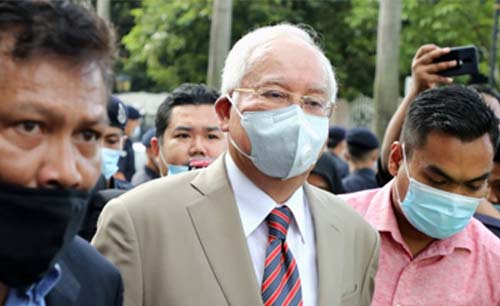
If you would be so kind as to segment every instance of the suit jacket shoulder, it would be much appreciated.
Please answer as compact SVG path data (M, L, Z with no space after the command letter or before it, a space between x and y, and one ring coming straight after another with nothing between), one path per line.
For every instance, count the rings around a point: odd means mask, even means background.
M309 202L314 222L316 236L318 269L319 273L319 289L320 305L330 305L336 300L338 305L370 305L373 294L375 277L378 266L378 260L380 245L380 239L378 233L357 212L338 197L330 193L310 185L305 184L305 192Z
M79 237L75 237L71 244L63 251L58 262L61 268L62 275L57 284L47 297L47 306L121 306L123 303L123 287L120 274L116 268L85 241Z
M234 195L227 176L223 158L221 157L205 169L154 180L141 185L110 202L104 209L98 223L98 229L92 243L120 269L124 278L126 306L154 306L173 305L178 306L217 305L262 306L260 287L257 281ZM319 297L318 306L342 305L369 306L373 291L373 282L378 260L379 239L377 234L356 212L337 197L306 185L305 190L311 209L315 230L317 246Z

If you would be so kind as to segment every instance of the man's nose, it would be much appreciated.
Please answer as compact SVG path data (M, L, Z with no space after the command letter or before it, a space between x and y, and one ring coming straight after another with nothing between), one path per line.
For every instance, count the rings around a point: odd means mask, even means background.
M76 147L72 145L70 141L60 141L60 142L49 145L46 151L46 155L38 176L38 185L41 187L52 188L50 187L69 188L77 188L81 187L83 178L80 172L78 161L79 157L79 153Z
M192 144L189 151L189 154L191 157L196 156L200 156L204 157L207 156L207 143L204 139L203 137L195 137L193 140Z

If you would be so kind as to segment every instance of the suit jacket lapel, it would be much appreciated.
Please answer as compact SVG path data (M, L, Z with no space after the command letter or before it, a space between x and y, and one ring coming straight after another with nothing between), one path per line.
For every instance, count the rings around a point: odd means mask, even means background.
M61 277L56 285L48 295L46 299L46 304L49 306L69 306L76 305L78 296L80 291L80 284L64 261L63 256L58 263L61 268Z
M318 289L318 306L325 306L340 304L340 299L342 292L341 279L342 271L343 253L342 246L344 245L343 241L342 228L343 221L330 210L325 205L336 205L333 203L327 203L318 198L318 193L313 192L310 186L306 183L305 192L310 206L315 228L316 247L317 253Z
M247 245L235 199L227 177L224 161L224 155L208 168L201 172L191 183L193 187L205 196L188 207L189 213L208 260L223 292L229 305L246 305L253 306L262 305L260 291Z

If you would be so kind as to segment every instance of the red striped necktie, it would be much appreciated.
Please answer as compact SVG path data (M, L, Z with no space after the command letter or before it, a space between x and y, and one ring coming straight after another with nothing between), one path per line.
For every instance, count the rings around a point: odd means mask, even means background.
M265 266L262 287L262 295L264 306L294 306L303 305L301 287L301 283L297 265L286 240L288 228L292 219L292 214L290 210L287 206L281 206L276 208L270 213L266 219L269 229L268 245L266 251Z

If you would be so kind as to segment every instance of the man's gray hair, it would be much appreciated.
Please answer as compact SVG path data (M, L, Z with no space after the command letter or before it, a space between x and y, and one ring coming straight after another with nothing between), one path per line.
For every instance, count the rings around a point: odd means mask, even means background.
M262 27L250 32L237 41L229 53L226 59L222 75L222 79L221 94L228 94L231 90L240 86L242 80L255 62L266 54L266 50L258 53L254 52L257 48L265 45L279 38L296 38L306 43L315 49L324 68L327 79L327 87L330 101L335 102L337 91L337 84L332 66L330 62L314 39L317 35L312 29L301 26L289 24L278 24L278 25Z

